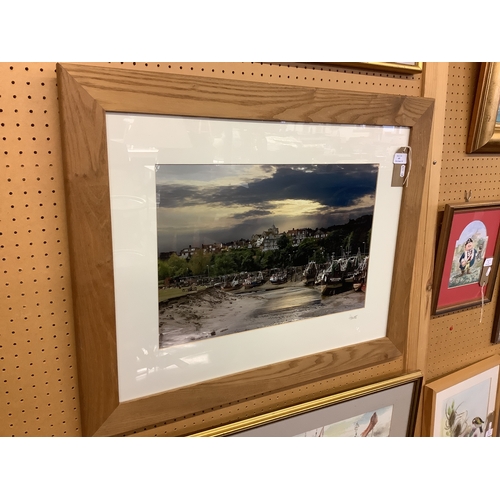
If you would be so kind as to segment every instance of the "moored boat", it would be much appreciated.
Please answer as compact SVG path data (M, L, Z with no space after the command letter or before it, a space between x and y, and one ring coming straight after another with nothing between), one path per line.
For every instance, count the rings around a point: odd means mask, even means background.
M304 269L302 280L306 286L311 286L315 285L315 282L318 271L316 263L314 261L310 261L312 262L309 262L305 270Z
M324 296L335 295L335 290L342 287L342 275L340 271L340 258L338 261L332 260L328 268L322 273L320 282L321 288L321 295Z
M249 289L262 285L264 282L263 274L260 270L257 275L250 276L243 281L243 286L245 289Z
M324 296L334 295L336 292L336 290L343 287L342 277L335 277L327 273L326 272L322 279L321 288L321 295Z
M358 268L353 276L353 287L356 292L363 291L361 292L366 292L366 282L368 267L368 255L360 263Z
M272 274L270 278L270 283L275 285L280 284L286 283L287 281L287 276L286 271L277 271Z
M236 290L242 287L243 285L238 278L234 278L229 284L229 282L225 282L220 288L224 291L231 291Z

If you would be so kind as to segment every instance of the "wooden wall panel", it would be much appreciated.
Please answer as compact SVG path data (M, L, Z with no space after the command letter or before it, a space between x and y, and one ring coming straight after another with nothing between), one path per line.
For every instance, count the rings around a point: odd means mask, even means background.
M68 254L55 67L55 63L0 63L0 152L3 161L0 183L0 373L0 436L81 436L70 276ZM307 63L119 63L109 63L118 67L252 81L261 81L294 85L418 96L422 93L422 77ZM313 398L397 375L403 370L402 363L397 361L275 394L263 394L249 401L242 401L225 408L214 408L202 415L188 415L175 422L161 422L150 428L136 430L135 435L184 435L211 425L218 425ZM447 182L456 185L456 172L450 160ZM472 86L475 73L472 69L470 78Z
M71 285L66 234L66 225L56 82L54 64L1 63L0 68L0 150L2 161L2 175L0 179L0 268L1 272L0 299L0 367L1 371L0 414L0 436L79 436L80 432L76 361L73 335Z
M500 200L500 155L466 154L465 149L479 71L480 63L450 63L446 103L440 188L439 193L439 210L443 210L446 203L460 203L465 202L464 194L471 192L471 202ZM494 311L498 294L498 279L491 303L485 305L481 319L481 308L475 307L431 319L429 332L428 359L426 371L428 381L442 376L492 355L500 352L500 345L492 345L490 341L493 324Z

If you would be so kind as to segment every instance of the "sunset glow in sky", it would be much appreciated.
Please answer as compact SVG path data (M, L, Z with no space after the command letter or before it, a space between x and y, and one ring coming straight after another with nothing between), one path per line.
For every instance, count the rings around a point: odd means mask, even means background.
M213 242L224 243L242 238L249 239L254 234L260 234L274 224L282 232L294 228L319 228L347 222L362 215L373 213L378 169L376 165L368 164L321 165L159 165L156 174L156 182L159 204L157 211L158 241L160 252L178 251L190 245L196 247Z

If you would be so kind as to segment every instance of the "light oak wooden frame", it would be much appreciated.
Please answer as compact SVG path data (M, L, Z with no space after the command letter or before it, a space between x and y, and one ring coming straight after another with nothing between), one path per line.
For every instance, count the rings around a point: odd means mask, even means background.
M126 433L138 428L180 418L245 399L399 359L406 360L409 337L419 334L409 320L412 303L412 290L416 289L414 273L415 246L421 214L434 100L426 98L376 94L197 77L73 64L57 64L57 71L70 251L83 434L100 436ZM401 209L386 337L346 347L286 361L121 403L118 396L118 386L114 286L105 112L121 112L218 118L300 122L402 126L411 127L410 142L413 152L413 162L409 187L404 189Z
M443 277L446 256L449 242L450 232L455 214L485 210L489 209L496 210L500 210L500 202L482 202L472 204L464 203L445 206L435 262L435 270L433 280L432 314L436 316L472 307L482 305L483 299L479 298L465 302L438 308L438 303L441 284ZM488 282L486 286L484 296L484 303L489 303L492 297L499 265L500 253L500 233L499 231L496 241L490 243L494 245L493 262Z
M496 366L500 365L500 356L495 355L440 378L427 383L423 390L423 413L422 436L432 437L432 428L435 418L437 394L442 391L467 380ZM493 422L493 431L496 436L498 430L498 422L500 403L500 382L497 389Z
M500 103L500 63L496 62L489 62L487 63L481 63L479 78L466 147L466 153L500 153L500 123L496 121Z
M417 415L418 403L420 396L423 378L421 372L418 371L404 375L340 393L278 410L272 412L211 429L190 435L193 437L212 437L227 436L299 415L324 408L344 403L353 400L408 384L413 384L412 396L409 411L405 437L413 437Z

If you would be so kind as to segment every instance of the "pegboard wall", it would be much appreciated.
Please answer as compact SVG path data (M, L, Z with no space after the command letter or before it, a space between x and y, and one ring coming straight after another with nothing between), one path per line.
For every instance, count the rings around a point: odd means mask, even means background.
M57 95L54 64L2 64L0 68L0 133L2 164L0 204L0 271L2 276L0 298L0 363L2 388L0 399L0 436L74 436L80 434L78 394L72 316L71 286L67 248L64 191L62 172Z
M0 185L0 362L0 436L81 436L81 430L69 263L55 63L0 63L0 151L3 161ZM116 67L212 77L393 94L421 96L422 77L307 63L110 63ZM490 158L477 161L464 154L466 130L478 71L478 64L451 65L443 155L443 170L440 202L456 201L467 184L477 200L498 198L498 178L493 175L500 162ZM225 407L214 408L200 415L189 415L172 422L160 422L151 428L137 429L134 435L183 435L307 400L397 375L402 371L402 362L396 361L278 393L266 394ZM486 356L497 348L489 346L493 307L489 305L479 329L484 332L479 339L478 325L468 312L443 317L432 321L429 355L430 372L437 375ZM453 357L449 344L451 321L457 351ZM453 365L442 364L445 359L453 359ZM485 179L495 185L490 188L486 186Z
M479 73L480 63L450 63L448 79L439 198L439 209L443 210L447 203L465 203L465 192L471 192L471 203L476 202L500 200L500 155L466 154L465 149ZM498 279L491 302L485 305L481 316L481 307L475 307L433 318L430 323L427 366L426 373L428 380L432 380L500 352L500 346L490 344L495 309L498 293Z

